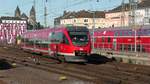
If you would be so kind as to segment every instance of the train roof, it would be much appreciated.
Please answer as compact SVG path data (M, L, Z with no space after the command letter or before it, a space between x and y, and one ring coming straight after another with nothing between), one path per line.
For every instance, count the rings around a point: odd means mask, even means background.
M122 36L126 35L124 36L134 35L134 29L128 27L124 28L118 28L120 27L116 28L109 28L105 29L107 28L103 29L97 29L93 31L95 31L95 35L98 36L98 35L105 36L115 36L113 35ZM137 32L137 35L141 35L139 36L146 35L150 35L150 26L142 26L138 28L135 28Z
M130 30L134 30L134 28L129 27L116 27L114 28L109 28L97 29L93 30L96 32L103 31L119 31ZM149 29L150 29L150 26L148 25L146 26L140 26L139 28L135 28L137 30L141 30L144 29L142 30ZM90 31L92 31L91 29Z
M36 30L32 30L25 32L27 33L22 34L22 36L27 35L31 35L31 36L36 34L43 33L43 34L46 38L46 34L47 35L51 32L58 32L71 31L82 31L86 32L87 31L88 33L88 28L87 28L83 26L63 26L59 27L55 27L51 28L49 27L44 29Z
M83 26L70 26L66 27L68 31L89 31L87 27Z

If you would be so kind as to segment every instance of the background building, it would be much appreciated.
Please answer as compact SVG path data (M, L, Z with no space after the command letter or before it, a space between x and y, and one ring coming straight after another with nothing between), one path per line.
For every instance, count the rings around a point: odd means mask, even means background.
M81 10L83 11L73 12L68 12L64 11L64 15L60 17L56 18L54 24L57 25L67 25L82 26L87 26L90 30L94 25L94 23L96 28L100 28L105 26L105 13L100 11L89 11Z
M3 43L8 43L9 44L16 43L16 40L17 36L18 36L27 31L27 24L26 20L21 19L17 17L1 17L0 20L1 20L0 27L0 42Z
M16 43L16 38L23 34L23 33L27 31L27 29L33 29L34 26L38 24L36 21L35 10L33 6L32 9L31 8L29 19L28 16L24 13L21 14L21 12L18 6L16 7L18 8L16 8L14 16L2 16L0 19L0 42L3 43L13 44Z
M131 4L127 3L122 3L121 5L113 9L106 12L107 11L97 11L93 12L82 10L83 11L73 12L64 12L63 16L61 16L57 18L55 18L54 23L56 25L70 25L83 26L87 26L90 30L94 25L95 23L95 28L102 28L119 27L124 27L131 26L132 20L130 19L134 16L131 15L132 10L131 9ZM138 26L145 25L150 25L150 1L148 0L139 0L137 3L137 7L135 11L134 17L135 17L134 21L135 25L140 25Z

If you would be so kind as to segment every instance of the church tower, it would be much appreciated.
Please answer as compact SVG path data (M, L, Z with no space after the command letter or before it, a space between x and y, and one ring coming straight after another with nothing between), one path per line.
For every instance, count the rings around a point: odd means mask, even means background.
M31 25L36 25L36 14L34 6L33 5L30 11L29 22Z
M20 18L21 17L21 13L19 8L18 5L15 11L15 17L19 17Z

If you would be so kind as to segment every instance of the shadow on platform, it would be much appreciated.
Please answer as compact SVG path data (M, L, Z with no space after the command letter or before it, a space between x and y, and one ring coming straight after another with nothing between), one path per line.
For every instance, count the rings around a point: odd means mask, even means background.
M7 62L8 61L4 59L0 59L0 70L5 70L13 68L12 67L12 65L11 64Z
M89 64L103 64L107 62L112 62L113 60L104 56L97 54L93 54L87 57L87 59Z

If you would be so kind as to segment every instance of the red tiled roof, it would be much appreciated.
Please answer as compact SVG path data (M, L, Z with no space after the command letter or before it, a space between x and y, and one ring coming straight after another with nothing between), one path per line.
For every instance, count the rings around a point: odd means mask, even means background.
M105 13L101 11L95 11L91 12L83 10L82 11L74 12L66 12L61 18L67 19L72 18L94 18L92 17L99 18L105 18ZM96 15L93 14L94 12L95 14Z

